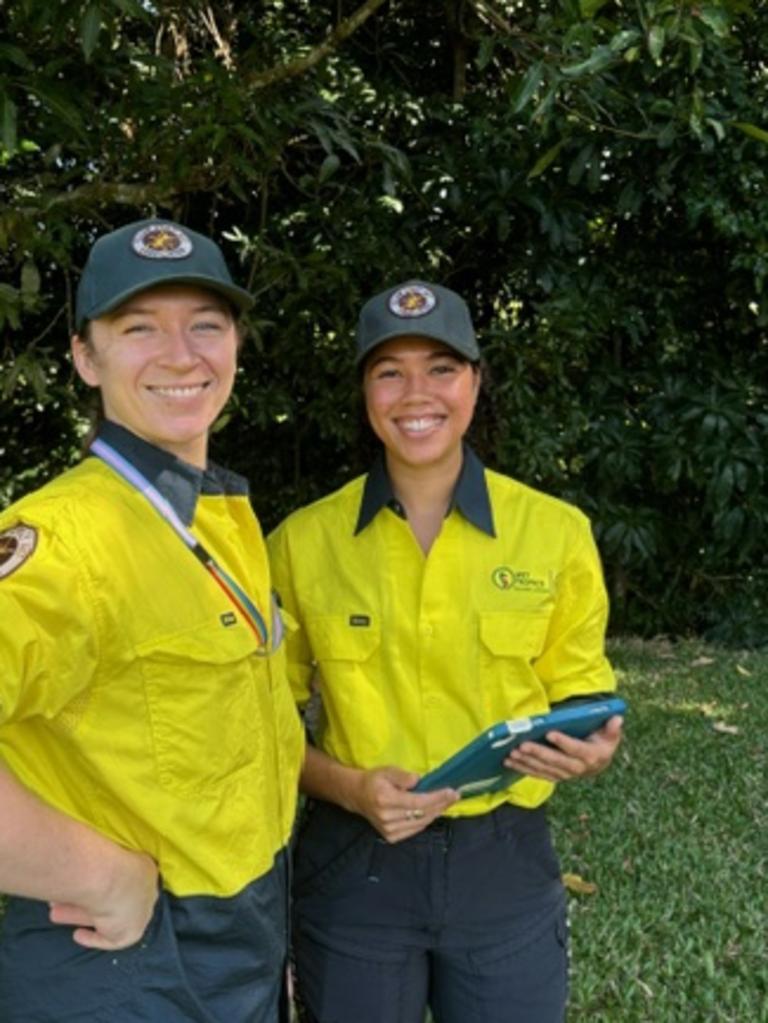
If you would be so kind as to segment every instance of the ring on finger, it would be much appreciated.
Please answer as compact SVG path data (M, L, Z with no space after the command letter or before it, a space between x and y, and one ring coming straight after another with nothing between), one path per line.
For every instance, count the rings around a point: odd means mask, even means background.
M405 814L405 819L408 820L412 820L414 816L415 815L413 810L411 809L406 809Z
M422 819L424 816L424 811L421 809L416 809L412 811L412 817L416 819Z

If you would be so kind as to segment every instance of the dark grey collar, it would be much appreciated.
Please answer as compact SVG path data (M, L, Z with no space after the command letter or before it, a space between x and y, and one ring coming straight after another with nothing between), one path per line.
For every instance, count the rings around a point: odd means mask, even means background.
M99 426L97 435L136 467L171 505L184 524L190 526L194 518L198 498L201 494L212 495L248 495L248 484L244 477L209 462L204 471L149 443L118 424L105 420Z
M465 444L463 448L463 460L448 512L455 508L474 526L492 537L496 537L492 511L483 464L469 446ZM405 511L393 493L384 458L380 453L374 462L366 478L354 535L364 530L382 508L387 507L405 519Z

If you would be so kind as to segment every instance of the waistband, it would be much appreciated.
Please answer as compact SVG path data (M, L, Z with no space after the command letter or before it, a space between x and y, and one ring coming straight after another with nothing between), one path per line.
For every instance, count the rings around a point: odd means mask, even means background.
M403 845L437 841L445 844L481 842L494 836L506 839L524 835L532 831L547 827L547 813L545 804L534 808L525 808L505 803L488 812L468 817L439 817L415 835L403 841ZM305 805L303 816L304 823L312 816L314 826L323 826L336 829L348 834L368 832L379 841L386 842L365 818L334 804L320 800L310 799Z

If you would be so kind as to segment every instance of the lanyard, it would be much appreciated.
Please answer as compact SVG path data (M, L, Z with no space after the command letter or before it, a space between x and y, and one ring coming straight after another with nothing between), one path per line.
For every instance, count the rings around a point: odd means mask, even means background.
M171 505L135 466L104 441L98 438L90 445L90 450L105 462L119 475L142 494L169 525L210 574L244 618L259 640L262 648L257 651L260 655L267 655L279 646L283 635L282 621L274 597L272 597L272 641L270 645L269 631L264 619L250 598L240 586L215 560L185 526Z

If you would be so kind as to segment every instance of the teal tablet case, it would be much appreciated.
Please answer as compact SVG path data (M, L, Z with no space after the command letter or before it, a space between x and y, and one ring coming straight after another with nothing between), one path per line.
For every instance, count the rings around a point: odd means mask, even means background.
M544 737L549 731L556 730L577 738L585 738L615 715L625 715L626 701L617 697L574 702L544 714L513 720L502 721L490 727L436 768L422 777L412 791L427 792L446 787L457 789L463 798L506 788L522 777L521 773L503 768L503 761L510 752L525 741L546 741Z

